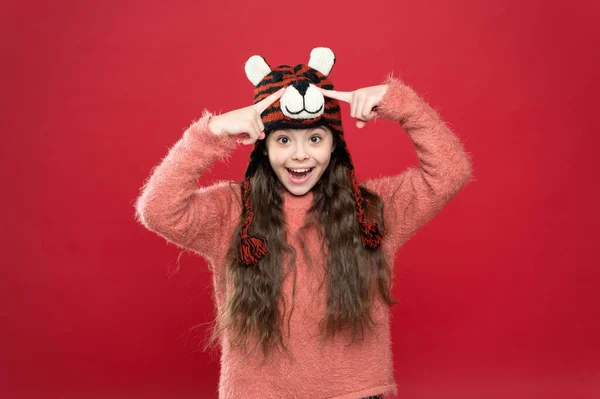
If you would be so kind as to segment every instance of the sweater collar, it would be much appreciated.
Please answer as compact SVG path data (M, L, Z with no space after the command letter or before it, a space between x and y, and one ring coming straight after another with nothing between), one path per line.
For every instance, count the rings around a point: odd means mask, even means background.
M298 212L299 211L307 211L310 207L312 205L313 193L314 192L310 191L306 194L302 196L298 196L291 194L288 190L284 190L282 197L283 197L283 201L284 209L289 212L290 211Z

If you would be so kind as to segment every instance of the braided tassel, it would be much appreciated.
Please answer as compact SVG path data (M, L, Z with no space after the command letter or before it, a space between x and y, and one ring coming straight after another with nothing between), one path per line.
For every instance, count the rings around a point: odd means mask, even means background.
M261 258L265 256L267 252L267 248L266 241L263 237L249 236L245 235L242 239L240 245L238 249L238 262L246 266L252 266L257 264Z
M249 231L253 216L252 203L251 203L249 194L250 190L250 177L246 177L244 181L243 190L243 200L246 213L245 219L240 231L241 241L238 249L237 262L246 266L255 266L267 253L268 249L266 239L262 237L249 235Z
M353 196L355 200L357 219L359 224L363 246L369 249L377 249L381 244L382 235L378 224L367 220L366 216L364 200L361 194L359 186L354 175L353 170L349 169L348 172L348 177L352 185Z
M381 244L381 240L382 236L378 224L368 221L361 223L359 222L361 233L362 242L365 247L370 249L374 249L378 248Z

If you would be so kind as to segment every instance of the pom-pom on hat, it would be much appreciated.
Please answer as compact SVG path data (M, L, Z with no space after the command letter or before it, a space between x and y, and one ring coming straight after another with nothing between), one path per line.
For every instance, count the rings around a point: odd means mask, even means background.
M335 146L334 152L346 167L348 179L351 183L357 217L363 245L370 249L376 249L381 244L381 233L378 225L367 220L364 200L354 173L354 167L344 139L339 100L324 97L318 88L333 90L334 86L328 77L335 62L335 54L328 48L319 47L312 50L308 64L300 64L295 66L281 65L272 70L263 57L256 55L249 58L245 66L246 75L254 85L254 100L255 104L282 88L287 87L282 97L261 113L265 136L276 129L307 128L326 125L333 133ZM242 187L242 196L244 211L244 220L240 231L241 241L238 251L237 262L249 266L255 265L267 254L268 246L264 237L250 235L253 216L251 196L251 180L256 170L260 157L259 141L257 141L251 154Z

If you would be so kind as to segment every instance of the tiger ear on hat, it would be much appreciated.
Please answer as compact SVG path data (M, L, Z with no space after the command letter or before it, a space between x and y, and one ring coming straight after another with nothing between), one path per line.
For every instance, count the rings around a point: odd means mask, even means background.
M245 65L245 71L248 79L256 86L265 76L271 72L271 69L267 63L264 58L258 55L252 55L247 61Z
M332 50L328 48L323 47L314 48L311 52L308 66L317 70L327 77L335 64L335 56Z

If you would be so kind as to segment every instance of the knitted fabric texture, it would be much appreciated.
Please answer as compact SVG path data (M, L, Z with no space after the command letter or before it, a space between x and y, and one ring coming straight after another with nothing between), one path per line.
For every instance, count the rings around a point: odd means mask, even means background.
M353 163L344 138L339 101L322 95L318 88L333 90L334 86L328 76L335 62L335 56L329 48L316 48L312 50L309 63L294 66L282 65L272 69L263 58L257 55L250 57L246 64L245 68L248 79L255 84L254 97L255 104L263 100L271 94L285 87L284 95L261 114L265 136L275 130L296 128L303 129L319 126L326 126L333 132L335 146L332 157L338 157L347 169L347 176L352 188L356 214L361 234L362 243L366 248L375 249L380 246L382 235L378 225L368 220L365 208L365 203L355 176ZM251 182L263 154L257 140L249 159L242 189L243 209L244 221L240 230L241 241L238 251L238 262L248 266L257 265L261 258L265 256L268 250L267 242L263 237L253 236L250 233L254 215L251 194Z
M227 344L232 336L230 331L223 331L219 378L219 399L255 398L310 398L355 399L385 393L387 397L397 393L394 372L389 307L379 301L374 302L373 320L376 324L364 340L351 345L348 331L343 332L334 339L323 342L319 333L321 321L326 314L327 290L322 289L328 259L321 249L323 242L313 229L301 245L298 234L303 225L312 200L312 191L303 196L295 196L286 190L283 194L283 211L286 217L285 234L297 254L296 279L291 272L282 282L281 295L286 304L295 299L294 311L284 315L283 332L293 359L276 350L266 363L261 355L249 356ZM214 282L214 302L217 314L225 311L232 294L231 285L216 283L228 279L227 264L232 235L237 231L242 213L241 191L238 182L226 181L216 182L198 187L198 180L218 161L232 155L238 144L230 135L212 133L208 127L211 114L207 113L191 125L152 171L136 202L136 217L138 221L170 242L204 257ZM387 263L393 268L395 253L423 226L433 219L455 195L459 193L471 178L471 164L461 142L430 107L407 86L396 80L387 79L388 89L377 110L380 118L398 122L383 136L394 145L405 129L415 149L418 162L415 166L401 170L399 161L396 174L361 181L360 184L378 195L383 200L383 215L386 231L380 246ZM308 263L303 248L313 255L312 263Z

